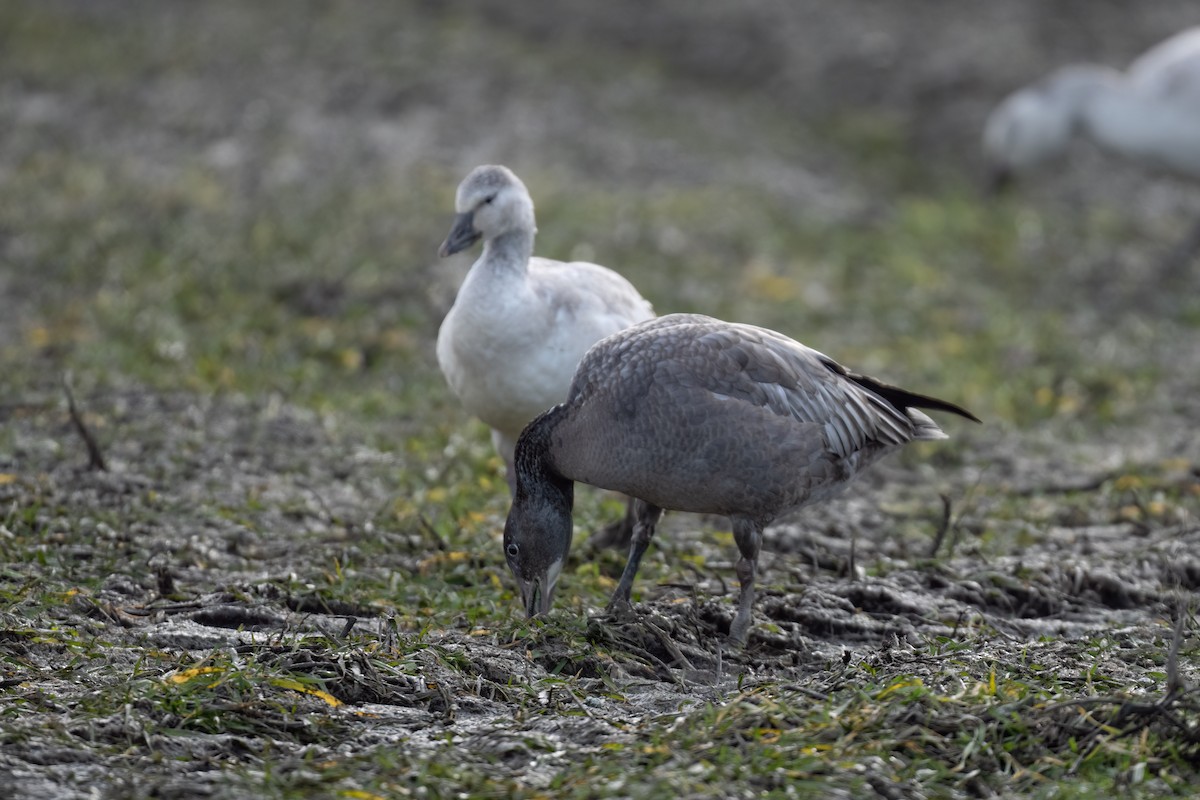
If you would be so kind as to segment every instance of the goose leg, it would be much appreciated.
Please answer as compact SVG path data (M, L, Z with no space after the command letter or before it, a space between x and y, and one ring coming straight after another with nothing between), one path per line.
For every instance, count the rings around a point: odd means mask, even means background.
M736 616L731 624L730 637L733 642L742 647L746 644L752 620L752 608L755 597L755 581L757 569L757 563L762 541L762 526L745 518L732 518L735 541L739 549L741 556L736 566L736 572L741 585Z
M609 611L622 604L627 605L631 602L631 589L643 555L655 531L655 527L664 510L640 500L634 500L636 521L633 530L629 557L619 582L608 605Z

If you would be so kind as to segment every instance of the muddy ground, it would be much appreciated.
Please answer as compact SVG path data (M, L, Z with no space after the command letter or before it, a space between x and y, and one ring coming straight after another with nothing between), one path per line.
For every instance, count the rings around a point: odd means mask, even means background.
M1050 414L1031 422L989 402L987 389L928 372L940 394L975 401L985 426L946 423L954 444L925 446L877 467L839 500L770 529L752 640L744 651L723 645L733 611L732 547L721 520L668 516L633 619L605 619L601 597L621 559L579 547L550 625L520 620L496 544L504 492L483 431L458 412L438 380L431 350L437 323L469 261L441 266L434 257L457 177L478 162L504 161L568 198L573 181L614 193L733 186L767 195L826 225L876 217L902 192L978 176L977 132L991 102L1054 64L1087 55L1116 65L1198 16L1189 3L1016 2L983 4L914 0L894 3L553 3L288 4L63 2L10 4L1 17L12 58L0 78L0 181L11 186L0 228L0 587L0 787L14 797L477 796L701 796L1070 796L1082 773L1081 792L1188 793L1200 752L1196 610L1200 580L1200 347L1194 277L1172 297L1127 290L1200 207L1195 190L1080 149L1058 175L1028 187L1028 206L1074 235L1082 204L1126 221L1111 241L1078 240L1034 297L1008 300L1061 314L1060 336L1081 340L1094 373L1153 371L1101 418ZM217 363L179 379L169 343L145 365L102 349L104 335L158 335L154 292L66 266L138 250L127 241L178 235L208 196L199 173L220 184L234 217L292 204L308 208L272 257L272 300L297 328L352 312L386 320L359 351L311 351L320 384L351 356L366 363L343 395L272 382L270 357L256 361L262 380L225 383ZM238 316L256 254L230 252L224 295L209 286L180 318ZM909 161L883 178L871 153L838 146L848 118L889 125ZM81 173L26 204L31 164L76 158L123 175L120 192ZM94 322L115 294L144 292L147 310L126 328ZM305 230L331 196L364 213L363 224ZM96 469L66 402L64 373L106 466ZM35 215L60 211L90 232L57 242ZM345 251L390 277L345 288ZM138 230L143 191L170 228ZM645 277L660 311L671 310L670 279ZM373 391L404 398L378 407L349 398ZM612 509L591 498L580 533ZM685 279L679 285L693 311L708 295ZM611 124L632 114L647 124L625 136ZM393 188L362 198L353 187L378 181ZM780 739L781 762L756 761ZM866 322L847 347L877 334Z

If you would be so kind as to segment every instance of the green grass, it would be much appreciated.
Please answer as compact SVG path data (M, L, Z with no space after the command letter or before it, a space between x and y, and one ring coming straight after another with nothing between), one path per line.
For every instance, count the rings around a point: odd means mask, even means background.
M552 676L486 690L516 696L517 722L588 714L576 673L631 660L588 641L585 610L605 603L618 559L573 566L558 614L548 625L526 622L494 555L506 503L502 474L480 425L468 424L441 386L429 353L437 309L408 291L421 282L449 208L417 207L407 193L448 196L449 176L431 175L401 190L370 182L321 193L292 206L241 207L221 179L196 166L168 188L147 186L119 167L70 154L19 164L11 183L24 202L0 207L0 225L25 231L24 265L47 276L20 338L2 350L11 375L39 403L57 396L45 365L71 369L80 396L95 399L129 390L285 398L396 456L390 499L370 513L371 530L311 541L306 571L294 581L272 580L284 593L389 615L408 639L398 652L367 652L368 639L314 645L325 659L364 658L378 674L413 676L414 655L433 651L420 641L449 629L503 643L550 636L554 651L527 650ZM53 736L115 755L150 739L235 736L293 749L229 760L229 786L268 786L267 796L395 796L424 787L430 796L660 797L732 786L745 795L813 796L834 791L867 793L875 783L932 794L970 793L981 783L1044 798L1186 793L1194 753L1154 725L1130 734L1101 714L1048 709L1075 697L1120 692L1123 684L1096 672L1080 683L1012 665L948 661L941 687L900 670L856 664L825 697L769 680L677 713L614 726L621 733L537 777L464 752L451 731L417 749L369 746L348 754L306 756L294 749L344 738L361 724L323 697L339 698L337 674L298 672L270 649L187 658L129 650L120 657L138 660L127 679L98 679L87 664L115 657L101 638L25 622L7 634L61 653L55 680L79 682L89 690L71 701L97 732L59 731ZM1089 340L1072 336L1054 299L1032 309L1023 301L1055 280L1020 254L1012 207L978 208L956 192L900 197L890 216L869 226L792 224L790 211L746 190L576 194L568 210L544 215L541 252L565 256L567 243L587 238L601 261L621 265L662 310L696 310L777 327L868 371L962 402L993 424L1117 424L1136 415L1139 398L1158 384L1158 365L1096 362L1088 357ZM44 620L59 603L104 620L103 576L127 571L123 550L77 564L69 547L92 541L96 528L79 526L74 505L54 498L8 509L0 550L19 584L3 598L8 618ZM1006 513L1036 527L1065 520L1165 522L1195 512L1188 488L1151 472L1148 477L1115 478L1099 493L1072 494L1039 507L1017 500ZM281 517L305 514L302 499L279 504L250 491L186 510L268 538ZM284 289L333 274L345 276L345 300L328 315L297 308ZM515 765L555 756L556 739L529 735L506 752ZM0 714L11 722L60 704L50 690L29 694ZM637 592L680 567L659 548L648 560ZM678 252L655 245L653 228L666 219L688 233ZM128 423L96 413L90 419L109 445L129 434ZM614 216L635 220L621 238L597 240L595 220ZM143 497L133 514L142 521L170 518L181 510ZM997 552L1010 551L1012 533L994 528L979 540ZM579 522L584 529L613 510L586 498ZM128 508L91 515L118 532L130 520ZM953 464L968 437L931 456ZM397 213L407 219L405 229L374 239ZM474 668L443 655L440 667L457 674ZM572 699L547 708L538 695L557 691ZM113 728L126 709L134 709L137 726Z
M0 224L23 231L27 244L20 268L37 271L47 283L35 289L42 310L3 351L13 368L44 376L38 355L71 365L82 390L102 389L124 379L159 388L280 394L305 406L398 416L422 402L446 402L430 360L428 340L438 320L419 290L437 268L432 251L450 209L413 207L416 195L447 196L448 175L399 188L373 184L310 198L296 208L241 209L220 177L195 168L168 188L147 187L127 172L72 154L18 165L9 183L25 203L0 208ZM698 311L778 328L855 366L959 400L988 419L1026 425L1058 417L1118 422L1135 413L1140 399L1161 377L1150 361L1100 362L1089 352L1093 342L1065 324L1054 274L1017 252L1012 208L986 209L958 195L902 197L887 220L867 226L807 226L760 194L727 189L573 197L572 218L546 214L540 252L569 258L565 241L593 241L597 259L622 266L662 311ZM637 221L614 242L596 242L594 220L626 216ZM315 313L300 300L306 287L319 295L323 281L333 281L344 297ZM682 231L687 244L678 252L662 252L652 230L666 219ZM377 233L393 215L407 220L406 229L380 243ZM1020 303L1030 297L1049 296L1044 307Z
M173 22L20 4L0 10L0 65L17 95L44 93L65 103L73 124L17 123L2 158L0 316L0 742L24 753L80 751L107 771L111 796L139 796L144 778L167 793L202 772L220 797L779 797L882 792L955 798L995 791L1038 797L1187 796L1196 780L1195 708L1188 696L1148 710L1169 689L1169 602L1195 597L1186 582L1145 600L1136 625L1114 611L1111 634L1022 639L1005 628L1004 602L1024 596L1068 606L1069 544L1061 572L1020 559L1057 533L1125 526L1138 540L1137 564L1186 559L1168 540L1194 528L1200 497L1188 459L1109 451L1092 486L1054 485L1056 466L1169 410L1171 393L1191 387L1171 356L1200 324L1194 300L1158 313L1111 303L1097 253L1148 246L1103 210L1071 215L1017 198L984 203L960 176L928 171L910 149L901 115L841 112L802 130L762 98L704 97L745 119L697 131L691 107L671 104L672 77L645 57L630 68L631 93L603 107L636 146L678 137L707 158L762 156L764 142L798 161L816 147L847 166L872 207L831 218L745 180L579 180L571 160L521 172L538 201L540 255L592 259L622 270L662 312L695 311L776 328L862 371L966 405L986 421L983 429L951 422L952 440L915 448L896 459L914 482L889 492L860 557L864 581L896 575L977 586L982 608L970 619L931 620L954 634L868 638L833 656L819 630L805 628L790 653L772 649L786 626L773 619L755 664L733 657L679 678L638 641L589 617L610 595L622 556L575 553L549 620L525 620L498 551L508 492L485 428L458 409L435 365L433 341L461 263L436 260L459 174L440 159L382 160L357 135L393 111L360 120L355 103L435 107L446 97L425 63L447 46L454 69L509 76L525 87L562 79L590 91L607 85L611 53L508 38L482 49L487 27L467 12L414 11L406 26L368 24L340 4L273 20L230 4ZM734 581L724 522L673 517L647 556L633 595L694 610L655 621L680 627L731 600L677 587ZM272 85L275 63L329 77L328 104L304 108L351 140L326 164L286 113L246 139L253 156L236 170L215 165L208 146L243 135L238 65L257 89ZM114 470L93 475L61 401L65 373ZM179 77L202 84L212 117L165 114L151 88ZM778 556L768 592L830 592L802 554ZM579 493L576 542L621 512L613 498ZM935 558L926 556L947 493L957 528ZM1197 645L1185 637L1179 660L1194 679ZM743 130L762 130L762 143L739 150ZM81 779L47 755L64 785ZM301 177L276 179L293 155Z

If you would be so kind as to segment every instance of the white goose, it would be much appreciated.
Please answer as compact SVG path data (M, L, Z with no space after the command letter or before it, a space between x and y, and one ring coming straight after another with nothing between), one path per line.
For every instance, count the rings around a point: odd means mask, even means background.
M1200 27L1192 28L1170 37L1135 60L1125 73L1099 65L1072 65L1061 68L1041 80L1010 95L988 117L983 136L983 148L997 184L1061 155L1075 135L1086 138L1106 151L1144 165L1194 179L1200 179Z
M471 268L441 326L437 342L437 359L449 386L468 411L491 427L493 444L505 462L510 489L514 487L513 452L517 438L530 419L565 399L571 379L584 353L598 340L654 315L652 307L625 278L604 267L586 262L565 263L532 256L536 229L533 203L525 186L515 174L504 166L480 166L471 171L458 187L456 198L457 217L439 253L442 258L465 249L483 238L483 252Z

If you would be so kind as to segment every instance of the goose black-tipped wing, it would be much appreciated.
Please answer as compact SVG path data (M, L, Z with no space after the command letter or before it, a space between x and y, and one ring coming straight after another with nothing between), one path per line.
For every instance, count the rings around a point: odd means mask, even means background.
M618 407L633 415L641 399L657 381L687 389L701 389L719 400L745 404L821 428L829 450L845 458L870 444L901 445L915 438L914 422L905 411L904 399L914 399L913 405L962 412L957 406L899 390L869 378L855 376L824 355L773 331L748 325L729 323L698 315L668 315L618 334L594 348L581 365L572 394L586 393L593 382L604 380L605 375L620 374L621 396Z

